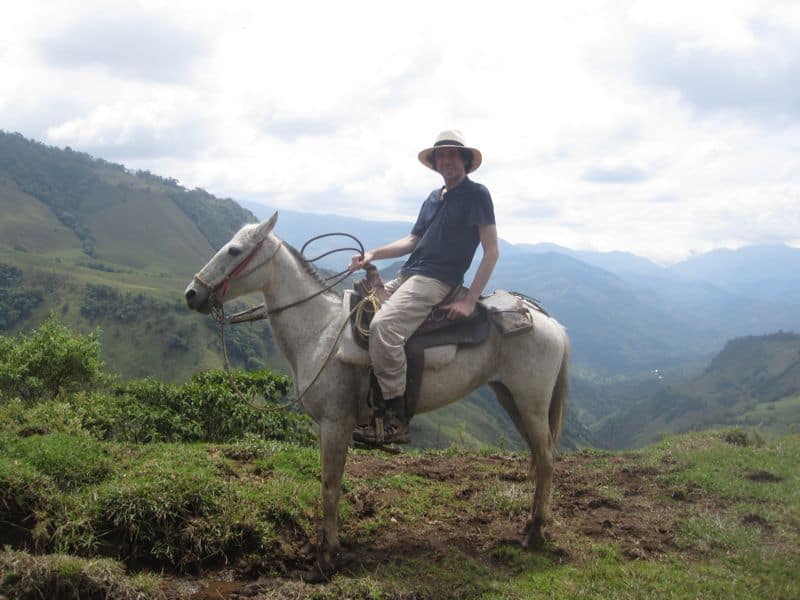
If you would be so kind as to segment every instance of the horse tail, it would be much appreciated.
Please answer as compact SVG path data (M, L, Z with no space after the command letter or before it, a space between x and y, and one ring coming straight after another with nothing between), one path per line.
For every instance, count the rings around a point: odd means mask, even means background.
M570 344L566 333L562 329L564 342L564 348L559 372L552 393L549 409L549 424L550 432L549 449L552 450L558 443L563 425L565 414L566 399L568 388L568 366L570 354Z

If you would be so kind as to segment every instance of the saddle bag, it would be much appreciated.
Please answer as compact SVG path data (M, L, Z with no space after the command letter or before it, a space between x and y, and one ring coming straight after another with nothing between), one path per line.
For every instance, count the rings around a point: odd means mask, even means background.
M534 327L531 313L524 300L512 292L495 293L487 298L489 317L496 328L505 336L515 335L529 331Z

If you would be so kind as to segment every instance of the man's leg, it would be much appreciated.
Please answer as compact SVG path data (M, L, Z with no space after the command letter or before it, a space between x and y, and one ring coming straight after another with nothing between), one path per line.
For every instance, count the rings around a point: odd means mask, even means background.
M404 346L406 341L424 321L434 306L442 301L450 291L451 286L433 278L417 275L409 278L401 284L381 307L373 319L370 328L370 356L374 372L381 388L387 407L395 416L399 416L406 436L407 430L404 413L404 397L406 381L406 359Z

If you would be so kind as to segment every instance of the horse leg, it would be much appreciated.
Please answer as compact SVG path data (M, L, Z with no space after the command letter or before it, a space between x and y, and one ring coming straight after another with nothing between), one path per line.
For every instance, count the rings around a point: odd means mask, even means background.
M550 442L550 432L547 412L543 414L538 414L523 418L527 421L531 448L531 463L529 477L534 483L534 494L529 519L526 526L522 544L525 548L530 548L544 544L543 528L552 521L550 509L552 483L554 467L553 452Z
M491 382L490 386L494 391L498 401L508 413L521 436L527 443L531 453L531 462L529 470L529 478L534 486L534 496L529 518L524 529L522 544L527 549L544 544L543 528L551 521L550 505L553 471L553 454L550 445L550 432L547 412L536 414L525 410L538 405L532 397L528 402L520 402L505 385L499 382Z
M325 573L331 573L335 567L335 558L339 550L338 527L338 505L341 493L341 485L347 454L348 445L354 428L354 423L334 422L325 421L320 424L321 463L323 518L318 563L321 570Z

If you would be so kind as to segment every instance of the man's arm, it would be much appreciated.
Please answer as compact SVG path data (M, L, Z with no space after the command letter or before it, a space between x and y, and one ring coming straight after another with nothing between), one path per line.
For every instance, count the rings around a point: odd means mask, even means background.
M363 268L374 260L378 260L401 257L413 251L419 241L419 237L413 234L409 234L405 237L375 249L365 252L363 258L359 255L353 256L349 268L351 272Z
M448 318L452 319L469 316L474 310L478 300L489 280L499 257L499 250L496 225L479 225L479 234L483 252L483 256L473 281L466 296L460 300L442 307L448 309Z

